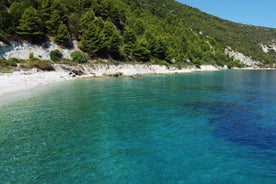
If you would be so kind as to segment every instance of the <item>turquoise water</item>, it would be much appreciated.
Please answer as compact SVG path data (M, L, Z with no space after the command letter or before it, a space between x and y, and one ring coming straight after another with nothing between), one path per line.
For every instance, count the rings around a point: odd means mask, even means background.
M225 183L276 183L276 71L221 71L217 72L196 73L177 75L144 76L136 78L85 79L67 82L38 89L18 95L9 95L0 101L0 183L43 183L60 184L64 183L127 184L154 184Z

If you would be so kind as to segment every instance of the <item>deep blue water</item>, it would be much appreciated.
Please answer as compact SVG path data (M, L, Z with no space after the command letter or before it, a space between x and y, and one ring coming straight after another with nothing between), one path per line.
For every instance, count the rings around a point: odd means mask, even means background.
M238 183L242 184L251 183L276 183L276 71L227 71L196 73L177 75L144 76L136 78L85 79L61 83L30 91L26 91L20 94L6 95L0 102L0 183L38 183L65 184L69 183L118 184L151 184L228 183Z

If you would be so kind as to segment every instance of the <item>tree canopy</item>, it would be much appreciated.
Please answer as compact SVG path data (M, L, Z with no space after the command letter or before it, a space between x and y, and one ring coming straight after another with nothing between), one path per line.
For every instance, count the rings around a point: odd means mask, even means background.
M37 10L31 6L26 9L25 10L19 21L19 25L17 28L17 33L23 35L42 35L43 33L42 21L38 14Z
M236 62L224 52L228 45L236 50L251 56L256 59L270 63L275 61L276 53L271 51L267 53L262 52L259 45L261 41L267 42L276 36L276 31L273 29L245 26L229 22L210 16L188 6L181 5L173 0L57 0L2 0L0 3L0 39L5 39L5 36L16 35L24 37L28 36L30 37L40 35L52 37L56 43L66 47L71 39L75 39L79 41L79 46L81 50L87 53L90 58L99 57L119 59L125 61L139 61L146 62L158 60L162 60L171 63L182 63L203 64L205 63L223 65L231 65Z

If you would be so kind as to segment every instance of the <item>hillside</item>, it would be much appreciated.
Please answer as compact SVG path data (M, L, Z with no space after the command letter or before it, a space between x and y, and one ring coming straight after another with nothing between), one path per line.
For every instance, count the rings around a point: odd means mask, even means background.
M201 31L205 34L214 37L218 41L226 46L232 47L233 49L251 57L256 60L265 61L265 63L276 63L276 47L275 49L276 41L276 29L249 25L240 24L224 20L202 12L196 9L176 3L171 8L177 11L174 11L185 20L185 25L190 27L195 30ZM263 49L267 47L269 49Z
M178 64L193 64L197 65L206 64L213 64L221 66L226 65L230 67L243 65L237 60L226 52L227 48L250 57L254 60L260 61L263 65L272 66L276 61L276 29L267 28L238 24L220 19L216 17L203 13L196 9L180 4L173 0L69 0L2 0L0 3L0 40L7 44L15 40L20 41L27 40L39 44L49 38L62 47L69 48L72 46L72 40L77 40L79 44L78 47L87 54L90 59L103 58L110 58L122 61L164 63L164 62Z

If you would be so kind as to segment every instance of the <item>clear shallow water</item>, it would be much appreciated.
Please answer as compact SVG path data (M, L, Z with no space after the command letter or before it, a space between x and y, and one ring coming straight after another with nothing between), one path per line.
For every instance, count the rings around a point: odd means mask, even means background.
M20 99L2 102L0 110L0 183L98 183L103 184L116 183L177 183L276 183L276 71L224 71L176 75L146 76L135 78L88 79L73 81L51 86L47 89L38 89L31 95L27 93L23 94Z

